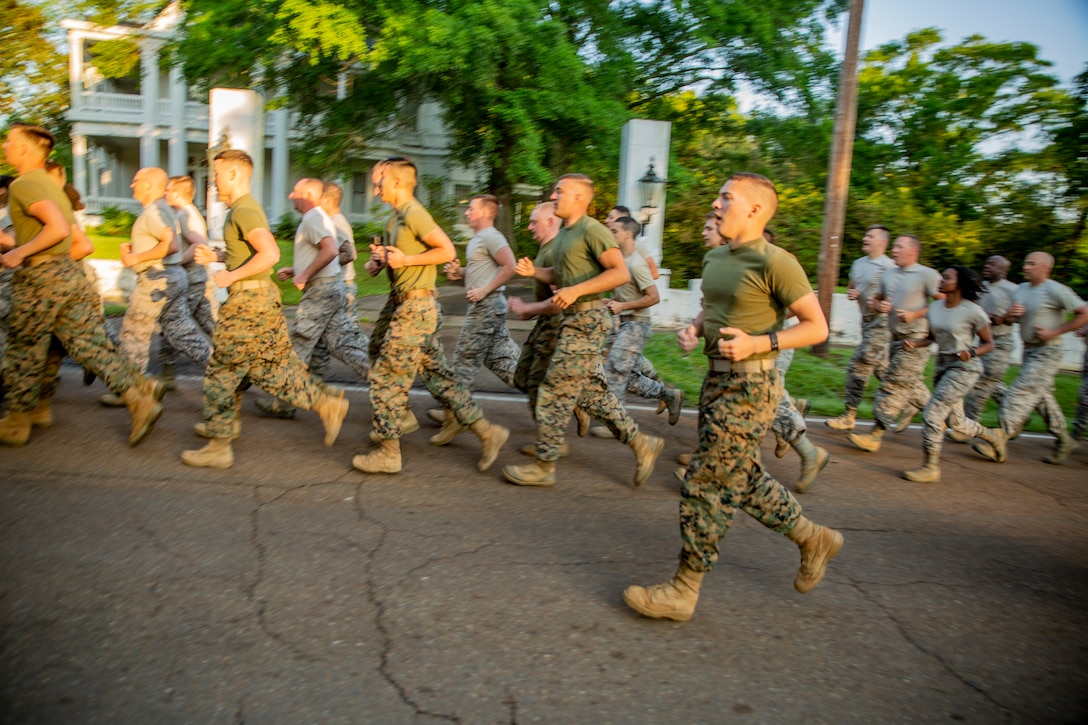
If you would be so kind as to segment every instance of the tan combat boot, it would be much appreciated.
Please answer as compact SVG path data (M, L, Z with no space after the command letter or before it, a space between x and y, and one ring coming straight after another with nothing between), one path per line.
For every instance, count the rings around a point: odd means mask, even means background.
M885 429L878 423L874 425L871 432L867 434L852 433L848 434L847 439L858 448L864 451L871 452L875 452L880 449Z
M610 429L604 426L595 426L589 429L589 434L594 437L609 439L614 439L614 435Z
M122 396L112 393L108 393L100 396L99 399L100 404L106 407L113 407L117 408L127 406Z
M774 454L776 458L783 458L790 448L790 443L776 432L775 434L776 443L775 445Z
M574 415L577 420L577 433L579 437L585 437L590 428L591 418L586 411L579 407L575 407L574 411Z
M536 443L531 443L523 446L519 449L519 452L525 455L536 457ZM562 458L569 456L569 445L565 442L560 446L559 457Z
M797 452L801 458L801 473L795 489L800 493L804 493L815 480L819 474L827 465L830 459L830 454L826 449L814 445L807 439L807 435L803 434L798 440L791 444Z
M410 408L406 410L400 421L401 436L403 436L419 430L420 425ZM382 439L380 434L376 431L372 430L370 433L370 440L374 443L380 443Z
M794 405L801 417L805 417L810 410L811 404L808 399L796 398L794 401Z
M222 469L230 468L233 464L234 460L231 442L232 438L211 438L203 448L194 450L186 450L182 452L181 457L182 462L189 466Z
M993 462L1004 463L1007 457L1007 445L1008 437L1002 428L984 428L979 436L980 440L973 444L973 449L985 458Z
M1043 461L1049 464L1060 465L1067 457L1078 449L1079 445L1074 438L1067 433L1063 431L1061 438L1057 440L1055 448L1052 454Z
M689 466L694 455L692 453L685 453L677 455L676 461L683 466Z
M398 473L402 467L402 463L399 439L384 439L380 443L378 448L372 452L364 455L358 455L353 458L353 467L360 471L368 473Z
M163 384L165 391L172 391L176 390L176 364L172 363L164 363L158 378Z
M913 418L921 411L913 405L904 410L900 418L891 429L893 433L901 433L907 429L913 420Z
M317 412L323 423L325 430L324 444L329 447L334 444L339 434L343 421L346 416L349 406L349 402L344 396L343 390L328 387L312 408Z
M10 411L4 418L0 419L0 443L11 446L23 446L28 442L32 428L31 413Z
M676 621L687 621L692 617L697 603L702 581L705 573L692 570L682 563L673 578L668 582L648 587L633 585L626 588L623 597L626 604L644 616L657 619L668 619Z
M141 378L120 396L130 414L132 425L129 440L130 446L135 446L149 434L164 410L160 402L165 390L161 382L152 378Z
M856 422L856 409L847 408L842 415L826 420L825 424L829 427L835 430L845 431L849 431L854 429Z
M441 424L445 422L447 415L447 411L443 408L427 409L427 416L433 421Z
M504 477L511 483L524 486L551 486L555 484L556 478L554 461L542 461L538 459L532 463L518 466L504 466L503 471Z
M940 481L939 455L927 453L925 456L925 464L920 468L904 472L903 477L907 480L915 482L930 483L936 483Z
M35 408L29 414L33 426L41 428L47 428L53 425L54 421L54 417L51 408L51 400L41 400Z
M194 432L200 437L209 439L213 437L208 432L206 422L200 422L194 425ZM241 424L240 419L236 417L232 423L232 432L230 438L231 441L236 440L240 437L241 429Z
M452 442L456 436L465 431L466 427L459 422L455 416L451 414L444 417L440 431L429 439L432 445L443 446Z
M509 430L502 426L491 423L484 418L482 418L469 425L470 430L479 438L481 445L481 457L477 465L481 472L488 470L496 459L500 450L509 437Z
M970 436L959 432L951 428L946 428L945 437L950 441L958 443L966 443L970 438Z
M276 398L258 398L255 402L256 408L262 413L268 416L283 419L294 419L296 414L295 407Z
M811 591L824 577L828 563L842 548L844 539L841 533L830 528L818 525L801 515L795 525L786 535L799 546L801 553L801 564L794 581L795 589L803 594Z
M663 449L664 441L660 438L645 434L640 431L635 434L628 444L634 452L636 460L636 469L633 480L634 486L641 486L652 474L657 458Z
M670 425L676 425L681 416L684 397L684 392L679 389L665 389L665 399L669 412L668 421Z

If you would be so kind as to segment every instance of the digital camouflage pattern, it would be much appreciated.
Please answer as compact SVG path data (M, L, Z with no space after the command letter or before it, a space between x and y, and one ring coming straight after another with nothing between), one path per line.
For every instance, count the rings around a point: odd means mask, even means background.
M1014 350L1015 340L1012 334L993 337L994 349L982 358L983 371L979 379L966 398L964 409L966 416L974 420L979 418L987 402L992 397L1000 407L1007 389L1004 381Z
M939 361L935 369L934 387L930 400L923 412L923 449L927 454L940 455L946 427L969 437L978 437L984 430L979 423L964 414L964 399L976 384L982 372L982 363L977 357L966 361Z
M294 349L302 361L309 365L319 344L330 354L343 362L362 378L366 378L369 367L369 339L357 322L348 312L345 289L342 281L335 278L331 281L306 287L296 310L294 323L290 338Z
M613 339L605 364L605 368L609 391L623 404L626 396L626 392L631 392L644 398L656 400L664 399L666 390L663 383L648 376L643 373L645 359L642 353L652 334L652 324L648 321L621 318L620 326Z
M199 364L206 365L212 352L207 340L199 331L189 309L187 298L188 276L180 265L157 265L149 268L139 274L123 320L119 337L122 349L137 365L141 371L147 371L150 359L151 342L157 325L161 328L162 334L168 345L164 346L163 362L171 363L177 361L170 358L174 351L179 351Z
M527 394L530 409L535 420L538 391L546 373L558 341L558 329L562 315L546 315L538 318L521 351L514 377L514 387Z
M467 427L483 417L482 411L472 399L467 387L455 380L445 357L441 341L437 334L441 321L441 309L433 298L414 298L394 305L391 298L383 312L390 311L389 319L375 327L375 337L379 328L384 330L383 337L377 346L381 353L371 362L370 389L374 431L384 440L397 439L401 436L400 423L408 406L408 392L418 373L429 392L448 410L452 411L460 423Z
M8 337L8 316L11 310L12 300L12 280L14 271L5 267L0 267L0 373L3 369L3 363Z
M795 350L789 349L781 352L775 362L775 367L779 376L779 384L781 388L781 394L771 427L774 434L789 443L797 442L807 431L807 424L795 405L794 399L785 388L785 378L794 356Z
M292 348L283 316L279 289L269 282L267 286L233 292L221 307L219 319L213 333L213 353L205 368L203 410L208 436L212 438L226 438L232 435L235 418L241 410L243 381L247 379L254 385L295 406L309 411L324 394L323 389L312 377Z
M680 556L681 563L695 571L708 572L718 559L718 543L730 527L736 509L741 509L770 529L784 535L791 530L801 516L801 507L792 494L763 468L759 447L775 414L782 388L777 370L753 373L730 373L708 372L702 387L699 411L699 445L688 467L681 490L680 523L683 546Z
M139 372L135 365L115 347L106 334L99 296L90 287L79 265L66 256L57 260L16 271L13 279L9 342L5 357L6 400L9 411L26 412L34 409L43 395L43 384L48 393L55 389L55 373L50 383L46 381L48 367L59 368L59 350L52 341L55 335L70 356L81 366L97 375L114 393L121 394L137 381Z
M454 378L466 387L472 385L480 368L484 366L506 384L516 388L514 381L521 349L510 337L505 320L508 308L507 300L501 292L494 292L482 300L469 304L459 336L452 366Z
M620 442L627 444L639 430L637 426L617 399L608 389L600 353L611 323L611 315L604 307L563 315L559 324L558 341L543 381L539 388L536 410L537 432L536 453L539 461L557 461L564 438L564 430L572 415L575 406L582 407L595 419L605 424Z
M888 327L886 314L878 314L863 320L861 342L855 349L848 363L844 402L846 410L857 410L871 377L876 376L878 380L882 380L889 361L889 348L891 337Z
M1019 373L1006 392L999 414L1002 429L1011 437L1017 434L1030 417L1033 410L1038 409L1043 418L1049 432L1059 438L1066 436L1066 419L1054 396L1054 380L1060 368L1062 345L1042 345L1034 347L1026 345Z
M909 350L905 349L902 341L892 341L890 359L874 400L874 417L886 429L894 429L900 418L900 414L912 407L918 410L924 409L929 402L930 392L924 382L924 369L931 354L928 345Z

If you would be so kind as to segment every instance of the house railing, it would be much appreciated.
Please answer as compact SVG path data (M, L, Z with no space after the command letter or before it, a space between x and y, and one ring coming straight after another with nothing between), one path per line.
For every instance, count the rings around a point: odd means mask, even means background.
M143 207L141 203L130 197L112 197L87 195L82 200L86 207L85 214L100 214L108 207L115 207L136 214L142 213Z
M144 100L141 95L97 92L85 92L81 98L81 110L99 112L130 114L136 114L143 113L144 107Z

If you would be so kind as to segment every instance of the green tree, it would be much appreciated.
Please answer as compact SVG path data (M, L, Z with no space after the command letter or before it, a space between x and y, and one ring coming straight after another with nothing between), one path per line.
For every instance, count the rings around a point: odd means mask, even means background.
M4 38L3 51L0 55L0 124L6 119L26 120L56 128L66 106L67 59L60 54L48 37L49 19L40 5L19 0L0 0L0 37Z

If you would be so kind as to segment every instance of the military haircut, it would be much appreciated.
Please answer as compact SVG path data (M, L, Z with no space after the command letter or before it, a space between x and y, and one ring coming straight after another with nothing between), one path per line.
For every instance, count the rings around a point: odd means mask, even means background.
M614 221L613 224L618 226L629 233L634 237L638 237L641 231L641 224L633 218L629 216L623 216Z
M631 217L631 212L629 208L625 206L621 205L615 205L613 208L614 211L618 212L620 217Z
M876 231L881 232L880 236L886 241L889 241L891 237L890 230L886 226L878 224L874 224L867 227L865 232Z
M191 176L173 176L168 179L167 186L170 189L177 192L183 199L190 203L192 202L195 196L195 183Z
M213 161L219 161L230 165L230 166L244 170L244 174L248 176L252 174L254 167L253 160L247 152L239 149L226 149L216 154Z
M900 239L907 239L911 241L913 248L920 250L922 245L921 240L917 236L910 234L901 234L897 236L897 240Z
M52 133L43 127L36 125L20 122L12 123L11 131L18 131L31 145L39 150L44 158L50 154L55 146L56 140Z
M1037 256L1041 259L1042 264L1050 270L1053 270L1055 263L1054 257L1049 253L1042 251L1036 251L1029 253L1028 257Z
M296 182L296 186L307 192L314 201L319 201L324 191L324 183L319 179L308 177L303 177Z
M379 163L385 168L382 175L390 175L413 188L417 185L418 179L418 171L416 165L410 158L403 156L391 156Z
M776 187L770 179L762 175L750 172L736 172L729 177L728 181L731 181L751 186L757 190L757 194L765 200L770 208L770 214L772 217L777 210L778 202L778 196Z
M339 207L342 201L343 195L343 191L339 184L332 182L324 182L322 193L322 198L328 200L333 205Z
M471 201L479 200L482 206L487 209L493 219L497 216L500 206L498 198L490 194L478 194L472 197Z
M594 183L590 177L584 174L576 173L569 173L561 176L557 181L570 180L578 183L588 190L590 198L594 195L595 191Z

